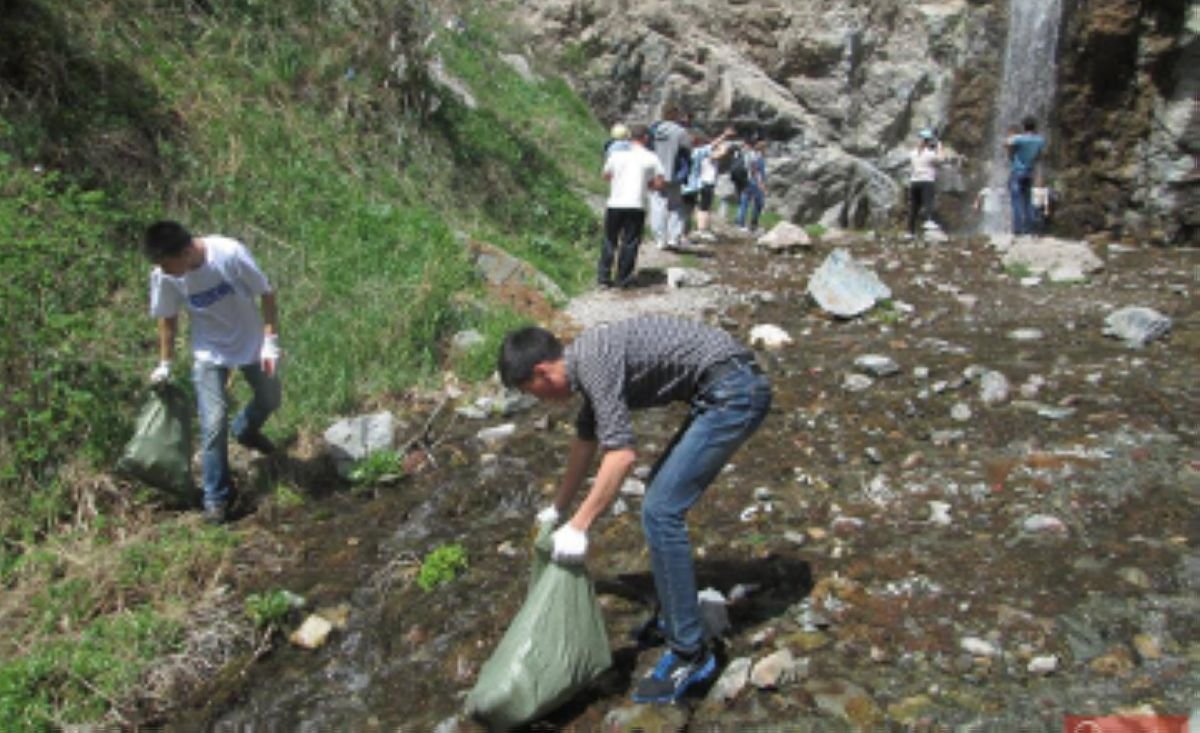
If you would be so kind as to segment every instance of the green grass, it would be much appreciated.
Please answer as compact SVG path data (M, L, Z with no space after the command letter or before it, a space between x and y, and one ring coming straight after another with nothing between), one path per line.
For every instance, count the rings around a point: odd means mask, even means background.
M450 544L438 547L427 555L423 561L417 577L417 585L426 592L431 592L440 586L450 582L467 569L469 564L465 548L459 544Z

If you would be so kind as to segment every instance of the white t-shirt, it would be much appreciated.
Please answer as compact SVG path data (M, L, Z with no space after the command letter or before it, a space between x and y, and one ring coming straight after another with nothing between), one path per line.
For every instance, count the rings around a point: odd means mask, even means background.
M707 149L707 155L704 156L701 163L699 180L702 186L713 186L716 184L719 172L713 157L716 152L711 145L707 145L700 149Z
M930 148L923 145L911 153L910 160L912 168L910 182L931 182L936 181L937 167L942 161L940 149Z
M205 250L205 263L179 277L166 274L158 266L152 270L150 280L150 313L155 318L174 318L185 305L190 314L192 347L195 359L224 366L240 366L254 363L258 359L263 337L263 323L254 299L272 290L270 284L245 246L236 240L219 236L201 237Z
M625 150L619 150L612 153L607 160L604 167L604 174L610 177L610 194L606 204L609 209L644 209L648 185L656 176L666 176L661 163L656 155L642 146L636 144Z

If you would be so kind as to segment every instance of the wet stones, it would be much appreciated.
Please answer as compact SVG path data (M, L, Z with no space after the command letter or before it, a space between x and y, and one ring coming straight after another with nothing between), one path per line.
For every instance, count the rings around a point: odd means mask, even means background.
M1172 320L1156 310L1146 307L1134 306L1119 309L1111 313L1105 318L1103 330L1104 335L1122 340L1129 349L1140 349L1169 332L1172 326Z

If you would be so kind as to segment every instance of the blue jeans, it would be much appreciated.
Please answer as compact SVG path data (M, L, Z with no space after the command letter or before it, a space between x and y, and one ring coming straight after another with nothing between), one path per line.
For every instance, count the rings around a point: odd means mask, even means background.
M1032 177L1013 174L1009 180L1009 188L1012 210L1012 226L1014 235L1029 234L1035 233L1037 224L1037 215L1032 203Z
M196 360L193 367L193 380L196 392L200 425L203 501L205 507L225 504L230 500L231 480L228 462L228 417L230 402L226 387L231 367ZM278 376L267 376L258 363L238 367L251 387L253 394L251 401L236 417L233 424L233 435L238 436L258 431L270 415L281 404L281 386Z
M736 225L740 227L745 226L748 211L753 207L750 212L750 228L757 229L759 218L765 205L765 197L761 189L754 185L749 185L739 194L739 206L736 219Z
M761 424L771 404L771 387L765 376L743 365L695 396L687 419L654 468L643 506L642 524L650 551L651 564L665 632L671 648L683 654L695 652L704 644L691 547L685 522L686 515L736 450Z

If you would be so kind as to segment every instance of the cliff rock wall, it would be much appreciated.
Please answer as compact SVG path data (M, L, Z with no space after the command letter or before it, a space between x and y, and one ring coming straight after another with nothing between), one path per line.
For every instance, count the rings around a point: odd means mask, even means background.
M771 206L791 221L862 227L895 222L903 211L908 152L919 129L933 126L961 159L939 181L939 218L955 229L972 227L970 205L988 160L996 86L1003 54L1007 4L1001 0L759 0L527 0L516 5L516 17L528 31L532 54L552 58L569 74L603 121L651 121L670 103L682 104L696 127L714 132L731 123L744 135L764 134L770 141ZM1195 239L1194 177L1197 13L1183 0L1072 0L1060 45L1060 105L1049 129L1052 168L1065 202L1055 225L1079 234L1100 229L1151 234L1165 240Z

